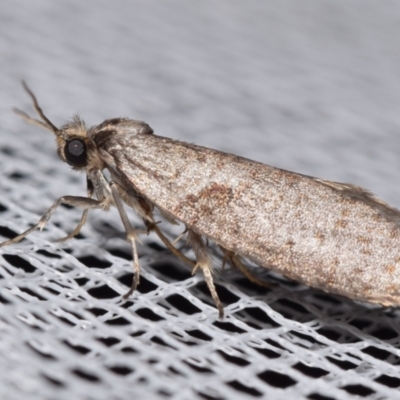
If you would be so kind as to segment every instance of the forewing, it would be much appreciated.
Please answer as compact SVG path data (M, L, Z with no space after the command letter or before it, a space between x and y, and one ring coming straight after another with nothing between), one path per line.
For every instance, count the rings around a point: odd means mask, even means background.
M397 263L400 244L399 213L363 189L355 186L321 180L275 168L229 154L153 135L116 135L103 143L100 151L114 179L124 181L166 214L182 222L197 233L215 241L224 248L308 285L356 298L390 305L397 292L382 300L382 293L388 292L393 278L387 274L377 274L376 271L384 271Z

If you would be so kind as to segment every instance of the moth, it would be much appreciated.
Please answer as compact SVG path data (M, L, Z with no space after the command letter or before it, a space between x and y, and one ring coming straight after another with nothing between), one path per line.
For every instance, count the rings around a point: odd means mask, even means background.
M61 240L66 240L78 234L85 223L89 209L109 209L112 205L117 208L132 248L134 277L132 285L125 298L131 295L139 283L140 269L136 243L139 239L138 232L129 221L124 206L132 207L143 220L148 232L154 231L173 253L193 266L193 271L201 269L220 316L223 317L223 308L213 283L213 269L207 243L212 240L221 248L226 259L253 281L258 281L241 260L246 259L309 286L357 300L380 304L384 306L399 306L400 299L400 212L386 204L364 189L354 185L332 182L276 168L231 154L155 135L146 122L124 118L109 119L88 129L83 120L76 115L71 122L58 129L44 114L31 90L23 83L24 88L31 98L39 119L32 118L22 111L16 110L26 121L47 129L56 136L58 156L75 170L87 172L87 197L63 196L50 207L37 224L14 238L0 244L4 246L20 241L37 228L42 229L60 204L66 204L84 209L76 229ZM196 263L185 257L161 231L154 214L156 210L170 223L181 222L185 227L184 233L196 256ZM102 173L109 170L110 180Z

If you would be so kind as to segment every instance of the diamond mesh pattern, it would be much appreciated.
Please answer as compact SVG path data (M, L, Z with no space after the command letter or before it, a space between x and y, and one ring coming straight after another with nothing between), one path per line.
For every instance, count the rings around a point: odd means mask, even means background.
M85 177L73 173L57 159L50 133L27 126L9 111L14 104L28 111L28 100L17 83L23 77L31 84L49 118L59 125L76 110L94 124L111 116L129 116L147 120L157 133L237 153L296 171L365 185L396 205L398 194L399 69L394 67L400 51L391 38L399 34L397 3L329 1L305 1L300 7L295 0L272 5L236 1L201 3L177 1L122 1L114 3L103 1L37 1L17 0L0 11L1 50L4 67L2 75L0 165L0 235L6 239L36 223L44 211L62 194L83 195ZM60 207L42 232L34 232L27 241L0 249L0 383L2 399L241 399L245 398L310 399L400 398L399 311L368 307L292 283L257 268L260 277L280 284L272 291L253 285L230 268L216 275L217 288L227 316L220 321L201 274L193 275L163 247L155 235L145 236L139 249L142 272L140 288L126 303L121 299L132 279L131 255L116 211L92 213L80 236L62 245L54 241L73 229L81 214L77 210ZM180 230L162 223L165 232L173 238ZM130 212L130 219L139 227L141 221ZM215 266L221 265L221 257L214 253ZM188 256L192 253L181 243Z

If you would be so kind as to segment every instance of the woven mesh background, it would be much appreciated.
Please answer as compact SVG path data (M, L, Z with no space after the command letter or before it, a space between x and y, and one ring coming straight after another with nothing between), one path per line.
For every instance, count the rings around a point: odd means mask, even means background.
M37 222L44 211L61 195L84 195L84 176L74 173L56 157L54 143L48 132L28 126L10 111L13 105L30 112L29 99L19 86L22 78L32 86L49 118L59 126L78 111L91 125L110 117L127 116L147 121L157 133L235 153L276 166L333 180L352 182L369 188L394 205L399 207L400 93L399 3L390 1L348 0L256 2L228 1L98 1L4 0L0 12L1 55L0 94L0 236L7 238ZM220 321L200 273L192 277L189 269L171 256L155 236L144 237L139 249L142 272L140 289L126 303L120 299L132 280L130 252L116 211L92 213L80 236L62 245L54 241L73 229L80 216L79 210L60 207L43 232L34 232L27 241L0 249L0 390L2 399L252 399L389 399L400 398L399 311L369 307L307 288L258 270L258 276L280 282L274 291L252 285L237 272L227 269L216 277L217 288L225 307L226 317ZM180 230L162 223L163 229L172 239ZM131 221L140 228L140 220L130 212ZM213 257L216 267L222 263L217 252ZM183 242L180 247L191 256Z

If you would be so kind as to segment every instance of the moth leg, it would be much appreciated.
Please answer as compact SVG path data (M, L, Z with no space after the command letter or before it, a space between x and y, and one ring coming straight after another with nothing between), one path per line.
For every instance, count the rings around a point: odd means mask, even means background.
M99 209L97 208L107 209L109 206L108 198L101 201L96 200L85 197L75 196L63 196L56 201L46 212L41 218L38 223L24 232L14 238L0 244L0 248L20 241L30 234L32 232L37 229L42 230L56 209L62 204L83 208L84 210L93 209Z
M173 240L174 241L170 243L173 245L174 245L181 240L183 236L187 233L188 230L186 228L178 237Z
M84 210L82 214L81 218L78 224L74 230L66 236L55 241L60 243L67 241L72 238L79 234L80 231L85 224L87 219L88 211L89 210Z
M57 240L56 242L64 242L74 237L79 234L80 231L85 224L87 219L88 212L89 210L87 209L83 211L81 218L78 224L74 230L66 236L62 238ZM93 184L91 180L87 177L87 197L90 198L92 197L94 190Z
M262 280L254 276L248 268L242 263L241 259L242 258L231 251L223 248L221 247L223 251L224 255L224 264L226 259L229 259L234 267L236 268L252 282L257 284L260 286L265 287L270 289L276 287L277 287L277 285L273 283L269 283Z
M139 283L140 279L140 270L139 259L137 250L136 241L141 242L135 230L129 220L120 197L119 192L114 182L110 182L110 185L114 203L119 213L120 217L125 229L127 235L126 240L131 244L133 255L133 268L134 274L133 281L131 287L127 293L122 297L126 300L136 289Z
M194 274L198 268L202 269L204 277L213 299L219 312L219 318L222 319L224 315L224 310L221 302L219 298L213 281L212 272L211 262L210 257L205 244L202 239L202 237L189 228L188 230L188 241L192 248L195 253L197 262L192 272Z
M147 228L148 234L151 230L155 232L164 244L175 256L179 258L192 267L194 267L194 263L180 252L179 250L175 248L169 240L161 231L158 227L158 223L154 221L154 216L153 218L152 212L147 203L138 201L132 196L122 187L113 181L113 185L119 196L126 204L132 208L142 217L145 224Z
M196 268L195 263L188 258L177 249L174 246L169 240L161 231L156 224L153 224L151 228L158 236L168 249L177 257L193 268Z

